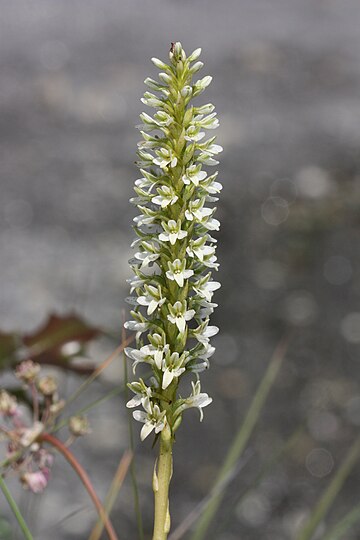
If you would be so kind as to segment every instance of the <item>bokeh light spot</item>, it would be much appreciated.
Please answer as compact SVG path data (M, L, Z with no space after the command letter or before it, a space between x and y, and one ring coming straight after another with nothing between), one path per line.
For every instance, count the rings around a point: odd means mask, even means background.
M332 470L334 466L334 461L332 455L326 449L322 448L314 448L307 456L305 462L306 467L310 474L317 478L321 478L327 476Z
M269 197L263 204L261 208L261 213L262 217L266 223L273 226L277 226L286 221L289 215L289 208L288 204L286 200L280 197Z
M360 343L360 312L354 312L347 314L344 318L341 323L341 330L342 334L347 341L355 344Z
M335 191L335 185L328 172L317 166L311 165L301 169L296 176L296 184L300 195L315 199L327 196Z
M324 275L326 279L330 284L335 285L342 285L349 281L352 275L352 267L350 261L346 258L342 256L332 256L324 263Z

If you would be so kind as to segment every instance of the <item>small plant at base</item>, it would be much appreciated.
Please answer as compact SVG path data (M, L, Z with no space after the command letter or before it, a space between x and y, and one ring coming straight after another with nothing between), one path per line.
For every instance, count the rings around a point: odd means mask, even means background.
M202 166L215 166L219 162L214 158L222 149L212 136L205 140L205 130L217 128L218 124L213 104L194 106L190 102L205 90L212 80L209 75L193 83L192 78L204 65L198 59L202 49L197 49L188 57L178 41L171 45L169 65L153 57L152 62L161 70L158 81L148 78L144 81L156 94L146 91L141 102L157 110L153 116L142 112L140 129L143 139L138 145L139 165L142 175L135 183L136 198L130 199L142 213L134 219L137 238L132 245L138 249L130 263L135 275L128 282L136 296L129 299L136 306L132 312L133 319L125 324L126 328L137 332L137 347L124 350L133 363L134 372L139 363L149 364L153 375L146 383L142 378L128 385L136 396L127 403L128 408L142 406L143 410L134 410L133 417L144 424L141 430L142 441L153 431L160 439L159 457L154 471L153 484L155 504L154 540L166 540L170 527L168 500L169 484L172 472L172 448L175 432L179 428L184 410L194 407L199 409L201 421L203 414L202 409L213 401L207 394L201 391L199 373L208 367L210 358L215 350L210 344L210 338L218 332L218 328L209 324L209 317L216 306L212 301L213 292L221 286L211 279L211 270L219 268L215 254L216 240L210 235L219 229L220 224L213 216L216 209L205 205L215 202L222 187L217 180L217 172L209 176ZM183 398L178 393L180 379L188 372L196 374L189 397Z
M40 365L29 359L20 363L16 368L14 374L23 384L24 392L30 391L31 396L33 416L32 421L25 417L23 408L21 408L15 396L3 389L0 390L0 440L6 441L7 447L6 460L0 464L0 474L5 475L6 470L17 473L23 487L35 493L42 493L47 486L50 476L50 472L54 459L53 455L44 445L57 417L65 405L65 401L58 396L58 387L55 379L47 375L42 377ZM89 425L85 417L75 416L69 419L69 428L71 435L68 441L68 445L77 437L89 433Z

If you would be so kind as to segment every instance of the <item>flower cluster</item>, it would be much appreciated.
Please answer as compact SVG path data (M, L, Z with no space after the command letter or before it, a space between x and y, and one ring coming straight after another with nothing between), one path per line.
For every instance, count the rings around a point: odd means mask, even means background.
M2 463L2 468L11 470L17 474L24 488L36 493L41 493L47 486L50 474L50 470L54 459L52 454L44 447L43 440L45 434L53 427L55 419L65 405L65 401L59 398L56 380L52 376L42 375L40 365L30 360L25 360L18 365L15 370L15 377L22 382L24 403L31 403L33 416L31 421L14 395L3 389L0 390L0 440L4 440L7 446L6 459ZM84 434L90 431L85 417L71 417L69 421L70 443L76 437ZM26 393L30 392L30 398Z
M137 250L130 263L135 275L129 281L133 295L127 300L135 306L132 312L133 319L125 324L126 328L137 332L137 347L126 349L126 354L133 362L134 373L138 363L148 364L152 376L145 383L143 379L128 385L136 396L128 402L127 407L142 406L144 410L133 412L134 418L144 424L140 434L142 440L152 432L159 433L168 425L172 435L180 424L183 411L191 407L199 408L202 417L202 408L211 403L211 398L200 390L199 372L207 368L215 349L210 344L210 338L218 332L218 328L209 324L209 318L217 304L212 302L213 293L221 286L211 278L212 269L217 270L216 241L211 234L221 226L214 216L215 208L207 205L215 202L222 187L217 180L217 172L210 174L202 167L218 165L215 156L223 150L215 141L215 136L206 138L205 131L217 128L218 122L212 103L194 107L191 100L201 94L211 82L211 77L207 76L194 82L192 77L204 66L198 59L202 49L197 49L188 57L178 41L171 45L169 65L153 57L152 62L160 69L159 80L146 79L145 83L152 91L145 92L142 102L156 111L153 115L142 113L140 129L143 139L138 145L139 166L143 176L135 182L136 197L131 199L141 213L134 218L137 239L131 244ZM179 380L187 372L196 373L190 396L182 399L178 394Z

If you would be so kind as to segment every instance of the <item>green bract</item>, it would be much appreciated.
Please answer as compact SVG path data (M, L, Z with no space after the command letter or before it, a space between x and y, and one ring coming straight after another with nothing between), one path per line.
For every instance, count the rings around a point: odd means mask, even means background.
M188 58L179 42L171 46L169 65L155 58L151 61L161 70L158 81L148 78L144 81L153 92L146 91L141 102L155 109L153 116L143 112L140 116L143 123L139 126L143 139L138 145L139 166L143 176L135 182L136 197L131 200L141 212L134 220L137 237L133 244L137 251L130 263L135 275L130 281L131 291L137 295L128 300L134 304L133 319L125 324L126 328L137 331L137 348L126 348L126 355L133 360L134 371L139 362L151 366L152 377L146 382L142 379L129 385L135 396L126 406L131 407L143 406L144 411L134 411L134 418L144 423L141 433L142 440L154 431L159 434L167 425L172 435L180 424L183 411L193 406L200 410L212 401L207 394L201 392L199 373L206 368L215 349L209 343L211 337L218 332L218 328L209 324L209 316L217 305L211 302L214 291L220 287L219 283L211 280L211 271L219 266L215 255L216 241L210 234L219 229L219 222L213 216L215 209L207 206L216 201L222 186L216 179L217 173L210 175L202 168L219 164L214 157L223 149L215 143L215 137L206 138L205 131L215 129L219 124L212 104L192 106L192 99L202 93L212 80L209 75L193 83L192 77L204 66L198 59L201 49L197 49ZM179 381L188 372L194 373L197 380L189 397L181 398L178 394Z

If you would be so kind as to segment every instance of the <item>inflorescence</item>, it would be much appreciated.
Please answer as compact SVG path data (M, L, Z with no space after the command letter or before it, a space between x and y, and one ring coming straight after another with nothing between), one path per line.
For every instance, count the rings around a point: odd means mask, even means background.
M211 403L212 399L201 391L199 373L208 367L210 358L215 350L209 339L218 332L218 327L209 325L209 318L217 304L212 302L213 294L221 285L211 279L211 271L219 269L215 254L216 241L212 236L213 231L219 230L220 222L213 217L216 207L208 207L208 203L216 202L222 186L217 180L217 172L208 176L203 166L215 166L219 163L214 157L223 149L214 142L216 137L205 138L205 130L213 130L219 126L213 104L193 106L191 101L206 89L212 79L209 75L193 83L192 78L204 66L198 59L202 49L197 49L187 58L180 42L171 45L169 65L153 57L152 62L161 70L158 81L148 78L144 82L154 93L146 91L141 101L156 111L153 117L146 113L140 115L143 124L139 128L143 139L138 145L138 164L143 176L135 182L136 197L131 199L141 213L134 219L137 238L132 245L136 250L135 257L129 261L135 276L128 280L135 295L128 300L135 306L131 313L134 319L124 324L127 329L136 331L137 347L126 349L126 354L133 362L134 373L138 363L148 364L151 373L128 385L135 395L127 404L129 408L142 406L143 410L133 411L134 419L144 423L141 433L142 441L154 430L156 434L167 428L171 438L180 424L183 411L191 407L198 408L202 419L202 408ZM197 376L187 399L178 394L180 380L187 371Z

